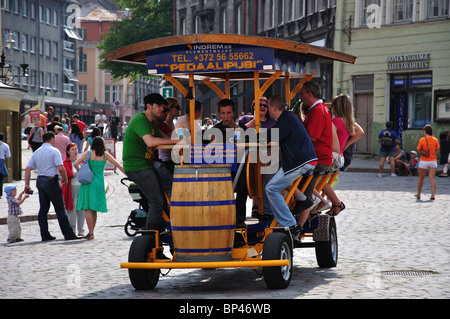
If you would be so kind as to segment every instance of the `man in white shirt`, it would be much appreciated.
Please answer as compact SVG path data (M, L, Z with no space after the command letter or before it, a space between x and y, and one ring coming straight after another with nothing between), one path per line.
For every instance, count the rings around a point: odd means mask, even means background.
M64 185L68 181L66 172L59 151L54 147L55 143L55 136L54 132L46 132L43 136L43 143L41 147L33 153L25 169L25 192L29 194L31 190L30 183L31 170L37 169L38 173L36 184L38 192L40 207L38 215L38 221L40 228L42 242L56 239L49 233L47 216L51 204L53 204L60 228L65 240L81 239L75 235L67 217L64 203L62 191L59 181L60 177Z
M101 130L102 134L104 133L104 129L107 124L107 119L106 115L103 114L103 110L101 109L99 109L99 115L98 113L95 117L95 123L97 127Z

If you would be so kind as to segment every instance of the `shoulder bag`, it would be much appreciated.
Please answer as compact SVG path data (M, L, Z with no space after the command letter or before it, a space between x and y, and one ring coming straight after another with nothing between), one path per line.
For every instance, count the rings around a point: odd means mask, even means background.
M90 152L89 150L88 155L88 159L87 157L83 164L80 168L77 175L77 180L82 184L89 184L92 180L93 174L89 166Z
M423 150L422 146L420 150L419 149L419 153L421 156L428 157L430 154L430 148L428 142L427 137L425 137L427 143L428 149L427 151Z

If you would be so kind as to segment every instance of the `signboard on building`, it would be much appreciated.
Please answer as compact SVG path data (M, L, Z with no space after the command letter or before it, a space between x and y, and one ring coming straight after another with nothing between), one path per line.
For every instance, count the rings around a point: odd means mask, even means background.
M245 45L235 44L199 44L172 46L172 47L153 50L147 53L147 67L149 74L183 73L190 72L200 73L234 71L246 71L263 70L266 65L272 67L274 59L274 50L270 48Z
M387 69L391 71L400 70L409 70L428 69L430 66L430 53L424 53L420 54L409 54L389 56L386 59L387 65Z

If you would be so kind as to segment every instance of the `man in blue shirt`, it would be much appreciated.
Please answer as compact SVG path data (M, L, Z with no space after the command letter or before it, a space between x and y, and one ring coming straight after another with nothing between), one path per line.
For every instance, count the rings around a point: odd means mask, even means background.
M380 149L379 154L380 158L379 167L378 177L382 177L382 173L384 166L385 161L387 160L391 167L391 176L396 178L395 169L395 161L394 159L396 155L395 145L398 143L398 137L396 131L392 130L393 126L393 122L389 120L386 124L386 129L382 130L379 134L378 139L379 144L380 142Z
M43 136L43 145L33 153L29 161L25 170L25 190L27 194L31 190L30 183L31 169L37 169L38 173L36 184L38 190L40 207L38 217L42 241L54 240L56 238L51 236L48 229L48 222L47 217L51 202L55 209L60 228L66 240L81 239L74 234L70 224L66 212L61 187L59 183L60 176L64 185L68 181L59 150L54 147L55 141L55 136L54 132L46 132Z
M281 151L281 166L266 186L266 193L276 220L281 227L289 227L291 233L295 241L302 230L302 225L298 223L289 209L285 201L281 191L285 189L299 177L308 171L313 170L317 162L317 157L311 140L305 128L296 116L292 113L285 110L286 100L279 95L275 95L269 99L269 110L271 117L278 121L269 131L269 138L273 135L272 130L279 129L279 143ZM305 209L300 215L306 214L306 218L309 211ZM300 216L300 220L306 221L305 216Z

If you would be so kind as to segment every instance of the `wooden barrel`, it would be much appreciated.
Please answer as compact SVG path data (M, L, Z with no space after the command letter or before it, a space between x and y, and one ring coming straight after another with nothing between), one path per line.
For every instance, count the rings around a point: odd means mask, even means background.
M183 165L175 167L172 186L170 220L176 261L222 261L231 260L235 231L236 215L235 202L230 169L230 165Z

